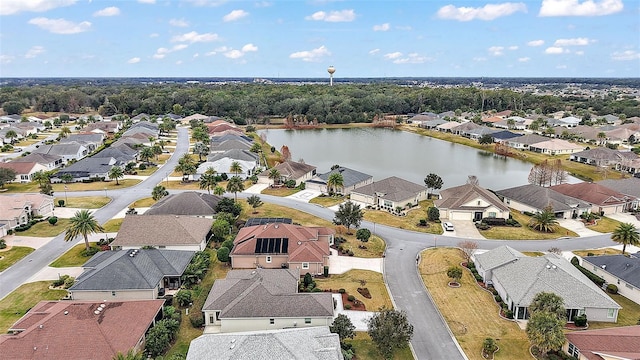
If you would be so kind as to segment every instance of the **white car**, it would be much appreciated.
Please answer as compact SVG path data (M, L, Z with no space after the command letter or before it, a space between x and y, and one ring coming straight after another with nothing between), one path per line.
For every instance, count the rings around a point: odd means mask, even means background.
M443 222L442 225L445 231L454 231L454 225L452 223L448 222Z

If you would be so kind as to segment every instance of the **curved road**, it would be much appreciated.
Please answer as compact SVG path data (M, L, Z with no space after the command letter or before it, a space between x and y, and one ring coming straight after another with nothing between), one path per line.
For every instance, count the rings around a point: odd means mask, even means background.
M414 326L414 335L411 343L417 359L466 359L450 331L427 292L416 269L416 259L422 250L436 245L441 246L455 246L464 239L409 231L364 221L361 226L370 229L385 240L387 246L385 256L384 276L395 305L398 309L406 311L411 322ZM93 214L100 223L106 222L135 200L149 196L154 186L163 180L167 173L162 168L173 169L181 155L187 152L189 145L187 128L178 128L178 138L176 150L167 163L147 179L133 187L108 191L111 202ZM0 299L3 298L80 241L65 242L62 234L0 274ZM555 240L510 241L494 240L477 240L480 249L491 249L506 244L522 251L544 251L552 247L557 247L563 250L570 250L601 247L615 244L607 234L592 237ZM296 209L331 221L335 213L327 208L290 199L265 195L260 195L263 201ZM103 195L103 191L67 193L69 197L80 196ZM248 195L239 194L240 198Z

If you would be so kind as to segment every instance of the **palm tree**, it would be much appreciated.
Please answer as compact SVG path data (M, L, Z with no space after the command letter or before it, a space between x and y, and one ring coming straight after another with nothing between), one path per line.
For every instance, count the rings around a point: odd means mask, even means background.
M65 126L61 128L60 135L63 138L67 137L70 133L71 135L71 130L66 126Z
M148 163L150 159L152 159L155 155L155 154L152 148L144 146L141 150L140 149L139 156L140 158L143 162Z
M238 175L238 174L242 172L242 168L241 164L237 161L233 161L231 164L230 168L230 172L234 173L237 177Z
M161 185L158 185L154 187L152 191L152 198L156 201L157 201L166 196L169 195L169 194L165 187Z
M163 151L164 149L164 145L165 147L168 143L168 141L163 139L161 139L157 141L156 144L160 146Z
M269 172L268 178L273 180L275 185L279 184L281 176L281 175L278 169L274 168L271 168Z
M214 195L222 196L226 192L225 188L224 188L220 186L216 186L213 190Z
M15 139L18 136L16 131L14 130L8 130L5 135L5 139L6 138L10 139L11 144L14 144L15 140Z
M148 136L149 143L150 141L151 146L153 146L156 139L154 138L156 137L151 136L149 138Z
M256 214L257 212L257 208L263 205L263 203L260 198L256 195L253 195L248 198L247 199L247 203L252 206L253 210L253 214Z
M111 359L114 360L143 360L146 358L142 352L137 352L133 349L131 349L125 354L119 352Z
M38 182L39 186L43 187L42 186L50 181L50 177L48 173L43 171L44 170L42 170L35 172L32 176L32 180Z
M327 180L327 188L330 195L332 195L335 191L336 193L339 188L342 188L344 183L344 179L341 173L335 172L337 173L334 173L330 174Z
M123 178L124 176L124 172L122 168L118 166L113 166L110 170L108 174L108 177L111 179L115 179L116 181L116 185L119 185L119 178Z
M542 210L544 211L538 212L531 217L530 224L531 227L536 230L546 232L554 232L559 223L556 219L555 214L550 206Z
M205 173L201 175L199 185L200 189L207 189L208 193L210 194L211 189L215 188L217 186L216 175L215 176L216 172L212 167L209 167L205 172Z
M73 217L69 219L70 224L66 231L64 239L66 241L74 240L77 236L82 235L84 239L86 251L90 248L88 239L88 235L94 233L105 231L104 230L93 216L89 210L82 209L76 212Z
M600 132L597 134L597 138L600 140L600 144L602 144L606 138L607 136L605 132Z
M618 243L623 244L622 253L624 256L627 245L632 245L636 246L640 245L640 234L634 225L630 223L622 223L615 229L611 236L612 240Z
M175 171L182 173L182 181L185 181L185 178L188 178L189 175L195 174L197 170L196 163L190 156L187 152L179 159L178 164L175 168Z
M237 202L237 192L240 192L244 190L244 186L243 182L241 178L237 176L234 176L228 181L226 189L229 192L233 192L234 194L234 201Z
M161 153L162 155L162 149L158 144L154 144L151 148L155 156L157 162L159 159L158 157Z
M208 146L202 142L198 142L194 144L193 149L193 153L197 155L198 155L200 163L201 161L202 163L202 156L208 154L209 150Z

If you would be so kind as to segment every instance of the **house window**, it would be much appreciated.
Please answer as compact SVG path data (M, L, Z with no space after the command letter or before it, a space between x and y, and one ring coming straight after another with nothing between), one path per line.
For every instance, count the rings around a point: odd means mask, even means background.
M625 283L625 286L630 289L633 290L634 289L633 286L627 283Z
M569 343L568 349L567 351L569 355L577 359L579 358L579 354L580 354L579 350L576 346L571 343Z
M215 312L215 317L216 321L220 320L219 315L220 317L220 312L218 311Z
M165 249L166 247L167 246L163 246L161 245L157 247L160 249Z
M112 296L116 296L116 292L114 291L112 291L111 294Z
M305 318L305 324L311 324L311 318Z
M614 318L615 314L615 309L608 309L607 317L610 318Z
M209 323L212 324L216 321L215 320L214 315L210 315L209 319Z
M272 261L272 257L270 256L266 256L266 261L267 263L271 263Z
M488 215L489 218L496 218L496 212L489 212Z
M270 325L274 325L275 324L275 320L274 318L270 318L269 321Z
M510 199L505 199L506 203L509 204L510 204Z
M307 262L303 262L302 264L302 268L305 269L309 269L309 263Z
M392 207L392 205L393 205L391 201L387 200L384 200L384 206L388 207Z
M478 207L479 206L481 205L481 201L479 199L477 202Z

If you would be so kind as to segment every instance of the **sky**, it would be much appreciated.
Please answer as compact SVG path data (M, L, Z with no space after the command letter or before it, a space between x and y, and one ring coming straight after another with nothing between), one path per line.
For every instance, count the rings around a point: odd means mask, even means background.
M0 77L182 77L317 78L328 77L327 67L335 66L335 78L390 77L640 77L640 0L592 0L458 1L422 0L404 1L274 0L235 1L213 0L0 0Z

